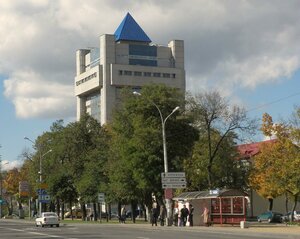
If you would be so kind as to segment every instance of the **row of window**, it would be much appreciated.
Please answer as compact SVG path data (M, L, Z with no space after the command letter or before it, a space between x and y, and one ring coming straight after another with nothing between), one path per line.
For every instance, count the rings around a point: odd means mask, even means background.
M232 198L222 198L221 204L220 202L220 198L215 198L211 199L211 210L212 214L220 214L220 212L226 214L243 214L244 212L244 198L242 197L236 197ZM222 209L220 209L220 206L222 206Z
M97 77L97 72L94 73L76 82L76 86L77 86L92 79L92 78Z
M119 75L132 76L138 76L151 77L155 77L172 78L176 78L176 74L174 73L165 73L153 72L155 73L149 72L132 71L124 70L119 70Z

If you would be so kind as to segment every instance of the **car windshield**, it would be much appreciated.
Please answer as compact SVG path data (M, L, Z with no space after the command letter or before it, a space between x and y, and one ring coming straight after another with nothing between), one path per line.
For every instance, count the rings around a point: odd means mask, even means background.
M56 217L57 215L54 213L44 213L44 217L51 217L52 216Z

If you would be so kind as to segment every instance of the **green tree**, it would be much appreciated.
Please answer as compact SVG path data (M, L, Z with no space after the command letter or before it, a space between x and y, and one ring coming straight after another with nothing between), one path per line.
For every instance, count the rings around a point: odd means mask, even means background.
M201 137L205 138L207 144L206 156L207 162L201 165L206 165L208 188L212 188L216 183L215 173L213 168L217 157L218 157L222 145L227 138L237 140L240 136L254 133L256 128L256 120L248 118L245 109L238 106L230 107L229 102L217 92L211 92L199 93L194 96L190 96L188 100L188 105L187 109L189 113L193 118L193 123L199 130L201 134Z
M156 106L160 109L163 116L169 115L176 106L181 106L184 110L184 96L178 90L161 85L145 86L141 92L141 96L134 96L130 90L123 92L122 104L115 113L113 119L111 126L112 140L112 150L113 154L111 159L108 163L109 176L112 190L118 198L128 202L141 200L149 208L152 202L152 193L155 193L158 198L162 199L161 176L161 172L164 172L161 119ZM197 137L197 133L189 124L190 122L185 118L175 118L181 113L175 112L168 120L166 124L166 132L168 155L169 171L179 171L183 170L183 159L189 155L194 142Z
M247 177L247 173L245 169L241 163L237 159L237 155L236 146L234 142L234 137L230 137L230 133L222 142L216 156L212 168L213 173L214 171L214 181L212 187L215 188L236 188L240 189L246 187ZM208 165L207 157L208 153L208 143L205 134L201 135L202 137L196 143L194 147L192 157L185 160L185 167L184 169L187 175L187 179L189 183L189 190L206 190L208 185L207 165ZM212 140L218 140L220 136L217 131L212 134Z

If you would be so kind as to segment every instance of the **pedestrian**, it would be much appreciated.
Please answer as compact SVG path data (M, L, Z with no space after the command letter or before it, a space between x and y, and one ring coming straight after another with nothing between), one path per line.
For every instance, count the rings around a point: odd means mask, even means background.
M180 212L181 212L181 222L182 226L186 226L187 219L189 214L189 210L187 209L185 204L184 203L183 207Z
M178 227L181 227L182 225L181 215L181 211L179 209L178 214L178 221L177 219L178 223Z
M203 212L201 216L203 216L203 221L205 225L205 226L209 226L209 211L207 207L205 207Z
M166 209L164 205L162 205L161 204L159 217L160 221L160 225L163 226L164 226L164 224L166 216Z
M193 216L194 208L192 204L190 204L189 207L189 224L192 228L193 224Z
M159 215L159 211L158 210L157 205L154 205L152 209L151 210L151 222L153 227L153 225L157 226L157 219Z
M126 219L126 206L124 205L121 210L120 221L121 223L125 223Z
M173 217L174 225L177 226L178 226L178 215L179 213L178 206L176 203L173 210Z

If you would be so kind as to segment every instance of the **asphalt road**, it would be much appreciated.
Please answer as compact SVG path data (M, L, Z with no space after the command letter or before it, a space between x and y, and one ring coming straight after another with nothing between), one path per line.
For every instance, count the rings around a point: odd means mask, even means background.
M43 239L49 238L82 239L88 238L111 239L197 239L201 238L206 239L253 239L257 238L270 239L286 239L300 239L300 230L293 231L284 231L277 227L272 228L269 230L264 230L260 228L257 230L251 228L247 229L242 229L238 227L226 227L222 228L218 227L208 227L210 228L200 227L187 228L179 227L151 227L151 225L115 224L62 224L59 228L53 227L35 227L34 222L15 220L6 220L0 219L0 238L7 239L15 238L30 239L42 238Z

